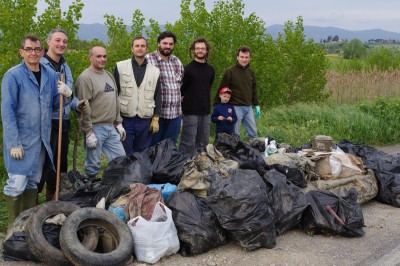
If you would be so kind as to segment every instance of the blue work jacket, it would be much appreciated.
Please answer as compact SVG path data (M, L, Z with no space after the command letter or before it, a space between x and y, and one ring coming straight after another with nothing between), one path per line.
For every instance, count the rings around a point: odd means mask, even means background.
M61 71L57 72L54 67L47 58L43 57L40 60L41 63L47 67L55 72L57 76L57 80L59 80L61 74L64 74L64 82L72 91L73 87L73 80L72 73L68 65L64 62L61 66ZM71 108L75 110L77 105L79 101L79 99L75 97L73 97L70 103L71 104L65 105L63 107L63 120L67 120L70 119L70 114ZM59 108L56 109L52 111L52 119L54 119L58 120L59 118Z
M24 175L35 175L39 166L39 156L42 143L45 147L54 170L53 157L50 145L51 117L52 111L59 108L60 95L57 89L57 75L41 64L41 83L40 88L34 75L22 60L22 63L8 70L5 74L2 80L1 112L3 128L3 140L4 162L6 169L8 173ZM11 157L9 149L23 146L24 155L22 160L17 160ZM65 104L69 104L70 101L64 98ZM37 182L41 180L34 180Z

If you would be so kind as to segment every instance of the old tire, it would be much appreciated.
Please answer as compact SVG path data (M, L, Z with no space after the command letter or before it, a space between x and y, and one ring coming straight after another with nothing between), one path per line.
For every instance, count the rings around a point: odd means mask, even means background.
M69 216L68 217L63 224L60 235L60 246L65 255L73 264L78 265L123 265L131 259L131 255L133 251L133 237L127 225L117 216L105 210L96 208L83 208L76 211ZM83 245L79 241L76 233L79 228L84 228L87 227L97 227L101 231L103 230L108 233L115 245L115 249L105 253L99 253L89 250Z
M43 225L46 220L58 214L63 214L67 216L81 208L78 206L69 202L55 201L51 201L36 207L34 212L29 219L25 231L28 246L30 250L35 257L48 265L71 265L71 264L60 249L57 248L48 243L43 233ZM94 249L97 244L98 238L98 233L96 228L81 230L81 237L82 241L91 248ZM84 236L82 236L83 232Z

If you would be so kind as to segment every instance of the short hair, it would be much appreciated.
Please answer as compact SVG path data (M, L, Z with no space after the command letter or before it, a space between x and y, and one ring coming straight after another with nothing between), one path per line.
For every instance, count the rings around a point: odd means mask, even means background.
M29 34L25 35L21 40L20 47L22 49L24 49L25 44L26 40L31 40L29 41L35 42L39 41L41 47L42 47L42 43L40 39L36 35Z
M53 29L48 33L47 40L51 40L53 34L57 32L59 32L65 34L67 37L68 39L68 35L66 31L60 28L57 28Z
M105 49L105 47L101 45L94 45L90 47L89 52L89 56L92 56L93 54L93 48L97 47L101 47Z
M190 58L192 55L192 51L196 50L195 49L195 44L198 43L205 43L207 51L207 55L206 59L208 59L208 53L211 49L211 46L209 42L204 38L198 38L194 40L191 44L189 48L189 54Z
M240 46L237 51L237 55L238 57L240 52L244 53L248 53L247 52L251 55L251 52L249 47L247 46Z
M133 47L133 45L134 41L142 39L145 40L146 44L146 47L148 47L147 41L145 37L141 36L136 36L138 37L133 38L131 42L131 47Z
M169 37L173 38L175 44L176 42L176 35L173 33L169 31L165 31L163 32L159 35L157 39L157 43L158 43L162 40Z

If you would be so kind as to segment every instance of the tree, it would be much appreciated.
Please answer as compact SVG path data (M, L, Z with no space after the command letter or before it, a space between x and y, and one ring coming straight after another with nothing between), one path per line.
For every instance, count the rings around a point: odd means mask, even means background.
M363 44L361 40L357 39L353 39L349 42L344 44L343 47L343 55L344 59L358 59L363 57L367 54L367 50L365 46Z
M106 68L110 71L114 71L113 70L117 62L123 59L129 58L132 56L130 46L130 35L128 34L127 27L122 18L116 18L112 15L106 15L104 16L106 19L105 25L109 28L107 28L108 41L107 48L107 64Z
M193 3L194 10L190 9L192 1L188 0L182 0L181 5L181 18L172 25L167 23L166 28L172 31L177 35L178 41L175 54L180 58L184 65L191 61L188 53L188 49L191 42L196 38L203 37L209 40L212 46L209 58L209 63L216 69L216 76L212 91L216 91L225 68L236 62L236 52L239 46L246 45L252 49L252 61L251 63L258 72L257 64L265 59L259 57L260 53L263 49L265 35L265 25L263 21L254 14L244 17L244 6L243 1L239 0L227 1L218 1L214 2L214 7L211 11L207 11L203 0L195 0ZM261 72L259 72L260 76L262 80Z
M335 35L332 39L333 42L338 41L339 41L339 39L338 35Z
M264 75L266 79L264 83L266 87L265 93L270 106L282 104L292 104L298 102L305 102L320 101L326 99L329 95L323 92L326 82L325 74L327 69L327 60L324 55L324 50L322 45L316 45L313 39L305 40L303 21L302 17L298 17L295 25L290 21L285 23L284 32L279 34L275 43L270 36L267 40L268 46L263 55L269 61L264 66Z
M61 11L60 0L44 0L48 5L43 13L37 17L37 22L35 27L35 31L42 40L46 40L48 32L55 28L60 28L64 30L68 33L68 42L70 50L74 46L77 41L77 35L79 27L78 22L82 16L81 12L84 5L81 0L77 0L69 6L67 11Z
M374 49L372 49L368 56L367 55L366 61L371 68L375 68L382 71L386 71L392 69L397 69L400 67L399 60L396 58L400 58L399 55L400 54L398 50L391 49L381 46Z
M19 63L20 61L20 56L18 53L18 48L20 48L20 41L25 34L33 33L34 18L37 11L36 5L38 0L0 0L0 55L0 78L2 78L4 74L10 67Z

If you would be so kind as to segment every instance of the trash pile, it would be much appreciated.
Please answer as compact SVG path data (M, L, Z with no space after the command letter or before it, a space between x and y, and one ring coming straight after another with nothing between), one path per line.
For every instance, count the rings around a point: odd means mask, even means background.
M93 181L82 175L62 175L59 200L45 203L21 213L4 243L4 260L25 260L38 261L51 265L124 265L135 260L148 263L155 263L164 257L179 252L184 256L191 256L203 253L231 241L248 251L275 247L279 236L290 230L299 228L307 234L340 235L346 237L360 237L364 235L364 221L361 205L373 199L400 208L400 154L390 155L367 146L343 140L334 145L330 136L317 136L300 148L278 143L271 137L243 142L235 135L220 134L214 144L210 144L194 158L186 158L179 152L172 140L167 140L129 157L119 157L110 162L104 170L102 179Z

